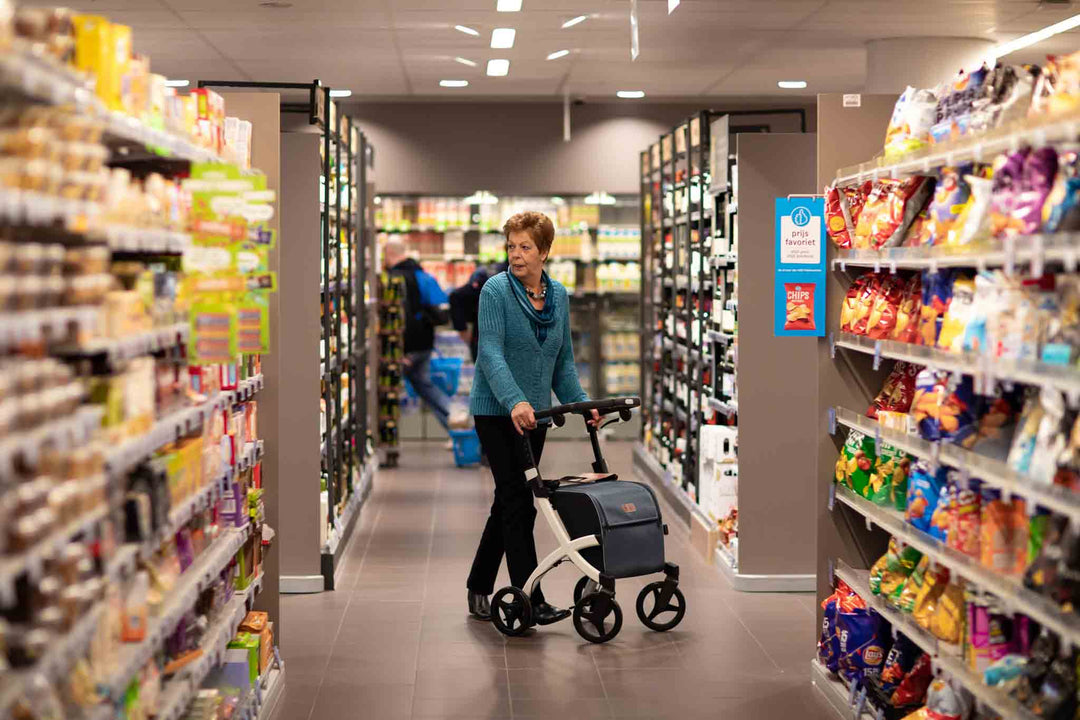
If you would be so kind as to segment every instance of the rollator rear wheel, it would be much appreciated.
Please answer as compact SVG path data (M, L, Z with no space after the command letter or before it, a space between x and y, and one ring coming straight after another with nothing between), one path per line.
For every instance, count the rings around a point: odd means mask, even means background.
M587 594L597 591L599 588L599 584L591 581L587 576L583 576L577 583L574 590L574 601L575 605Z
M493 624L502 634L513 637L523 635L532 624L532 613L531 602L524 592L516 587L509 586L501 589L496 593L491 603L491 616Z
M590 642L597 643L604 643L616 637L622 627L623 615L620 607L612 594L601 591L585 595L575 606L573 614L573 623L579 635Z
M677 586L671 585L670 592L665 592L669 581L659 581L648 584L644 587L637 597L636 608L639 619L645 626L654 631L663 632L674 628L682 621L686 610L686 603L684 595Z

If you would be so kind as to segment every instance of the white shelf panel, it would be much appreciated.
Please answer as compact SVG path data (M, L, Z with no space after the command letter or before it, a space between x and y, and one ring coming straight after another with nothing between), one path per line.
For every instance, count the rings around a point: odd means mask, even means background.
M894 272L899 269L936 271L941 268L1002 268L1007 275L1012 275L1020 268L1030 268L1030 275L1039 275L1046 265L1062 266L1070 272L1076 270L1080 253L1080 233L1063 232L1052 234L1034 234L997 241L961 246L936 246L888 248L879 251L847 249L838 249L831 262L832 269L844 271L849 267L872 268L876 271L888 270Z
M859 697L852 697L850 689L839 677L830 673L818 660L814 658L811 662L811 681L829 703L844 720L875 720L864 704L856 713Z
M1074 522L1080 523L1080 496L1064 488L1048 485L1037 485L1028 478L1012 470L1006 463L983 456L961 447L947 443L933 443L916 436L881 428L876 421L845 408L835 408L836 423L856 430L922 459L945 464L968 472L970 476L999 489L1008 496L1017 495L1053 511L1067 516Z
M1019 702L1000 689L986 686L980 677L969 669L962 659L958 646L942 643L928 633L909 616L887 605L881 597L872 594L869 588L867 571L853 569L841 564L834 569L834 574L846 583L873 608L889 621L894 629L901 631L932 657L935 665L969 690L976 699L994 710L1007 720L1034 720L1035 716Z
M1005 576L984 567L976 560L947 546L908 524L901 513L893 509L878 506L856 494L844 486L835 486L836 499L856 511L869 521L938 562L948 567L951 572L996 595L1011 609L1027 615L1075 645L1080 645L1080 618L1065 613L1046 598L1024 587L1018 579Z
M98 339L75 346L62 346L55 349L53 353L61 355L106 355L110 361L123 361L155 352L181 346L187 342L190 332L190 323L180 322L171 325L117 339Z
M1073 141L1080 137L1080 113L1072 112L1057 115L1023 119L985 133L962 138L956 141L934 145L924 150L907 155L894 162L877 161L839 170L836 179L837 184L850 185L885 177L897 177L914 174L926 174L939 167L972 162L990 162L998 153L1015 151L1024 146L1040 147L1047 144Z

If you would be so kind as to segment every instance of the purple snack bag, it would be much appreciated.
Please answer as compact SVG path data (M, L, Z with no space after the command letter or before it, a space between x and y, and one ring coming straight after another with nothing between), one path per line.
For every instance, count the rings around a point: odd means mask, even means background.
M991 232L998 237L1005 232L1012 210L1023 187L1023 173L1025 160L1030 152L1030 148L1022 148L1015 152L998 156L993 165L993 181L990 212L991 216Z
M1024 162L1020 193L1015 198L1008 225L1008 232L1025 235L1038 232L1042 223L1042 212L1047 198L1052 188L1058 169L1058 153L1053 147L1045 147L1030 153Z

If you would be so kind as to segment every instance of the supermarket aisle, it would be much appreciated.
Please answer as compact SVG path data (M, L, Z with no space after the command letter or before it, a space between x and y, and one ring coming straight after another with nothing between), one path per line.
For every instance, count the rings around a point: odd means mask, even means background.
M474 470L454 469L440 443L406 445L400 470L380 472L376 489L349 550L340 590L319 595L282 597L283 650L287 659L287 688L274 720L508 718L556 718L564 720L603 718L767 718L831 719L831 712L810 685L808 664L815 642L814 598L808 595L749 595L732 592L717 572L692 556L685 534L674 529L668 540L668 555L681 565L689 612L680 627L666 634L649 633L639 624L632 605L644 581L620 581L618 597L624 612L624 628L615 641L603 646L589 645L576 634L569 620L522 638L504 639L491 625L466 618L464 580L491 500L490 478ZM587 443L551 441L545 451L542 469L552 475L578 471L589 452ZM545 580L546 593L554 604L567 605L577 577L571 566L563 566ZM631 443L608 443L610 466L629 474ZM555 543L538 517L538 552L543 556Z

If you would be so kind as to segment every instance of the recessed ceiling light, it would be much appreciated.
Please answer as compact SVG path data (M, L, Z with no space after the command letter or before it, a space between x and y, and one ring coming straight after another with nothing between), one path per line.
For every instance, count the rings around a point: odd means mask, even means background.
M463 33L474 36L478 36L481 34L475 29L467 26L461 25L455 25L453 28Z
M459 63L471 67L476 67L477 63L469 59L462 57L455 57L454 60Z
M588 19L589 19L590 15L581 15L564 22L561 27L565 29L581 23Z
M510 63L509 59L490 59L487 64L486 74L489 76L499 77L508 75Z
M991 64L999 58L1043 41L1058 34L1080 27L1080 13L1066 19L1010 41L994 46L991 50L989 56Z
M347 89L332 89L329 93L330 97L335 98L345 97L349 97L352 95L352 91Z
M508 49L513 47L516 34L515 28L496 28L492 31L490 47L494 49Z
M617 92L617 97L624 99L639 99L645 97L645 92L641 90L621 90Z
M681 0L668 0L667 4L668 8L668 14L670 15L680 4Z
M796 80L798 81L778 81L777 86L783 89L802 89L807 87L807 81Z
M440 87L452 88L456 88L467 87L470 83L466 80L440 80Z
M191 84L189 80L178 80L169 79L164 82L166 87L180 88L187 87Z
M517 12L521 10L522 6L522 0L497 0L497 12Z
M567 56L571 51L564 49L562 50L556 51L549 54L546 58L546 60L553 60L561 58Z

